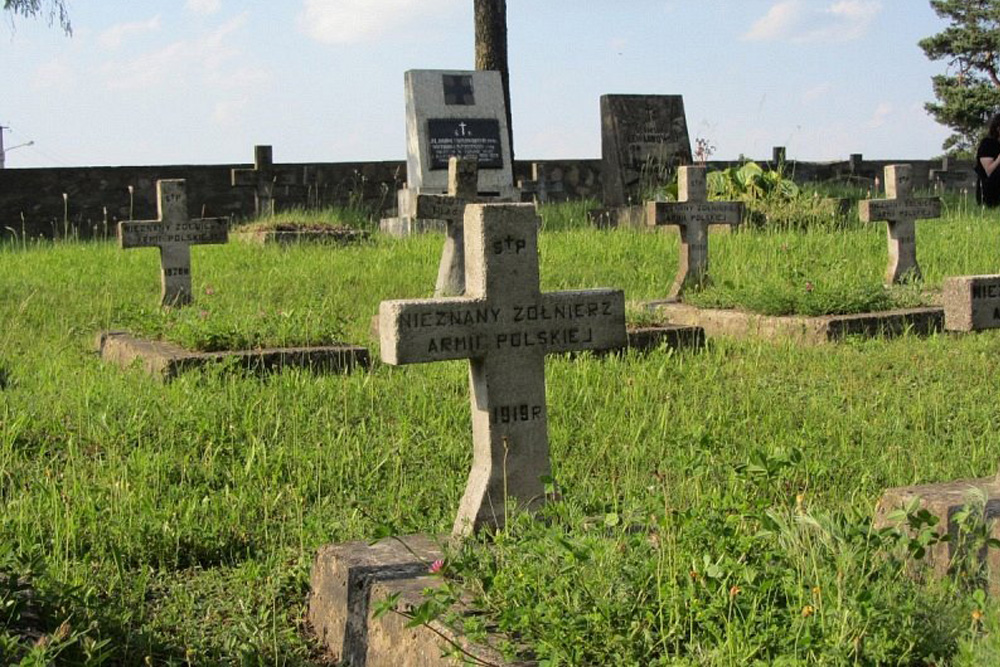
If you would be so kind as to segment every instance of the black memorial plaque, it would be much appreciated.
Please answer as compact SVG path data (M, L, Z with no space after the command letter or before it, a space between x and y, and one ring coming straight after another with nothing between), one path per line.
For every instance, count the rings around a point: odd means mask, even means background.
M450 157L473 158L477 160L479 169L503 169L503 162L501 138L499 121L495 119L428 119L430 162L430 170L447 170Z

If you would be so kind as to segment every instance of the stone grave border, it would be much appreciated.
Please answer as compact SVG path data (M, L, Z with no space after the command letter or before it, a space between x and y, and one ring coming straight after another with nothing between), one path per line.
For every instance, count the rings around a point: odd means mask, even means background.
M902 309L844 315L806 316L770 316L743 310L702 308L675 301L654 301L646 304L648 309L658 314L666 324L701 327L709 338L718 336L743 339L786 340L806 344L819 344L838 341L854 335L868 338L881 337L897 337L908 331L919 336L944 331L944 309L937 306Z
M979 503L977 497L986 501L983 507L983 518L990 527L989 538L1000 538L1000 479L999 475L986 478L968 479L891 488L884 491L877 504L874 521L874 528L895 527L913 536L913 531L907 528L905 521L898 521L892 515L896 510L905 508L915 501L918 510L925 509L938 519L936 534L950 534L951 541L930 545L923 559L909 562L908 569L912 575L924 570L939 578L945 577L957 550L964 547L957 542L960 527L954 515L964 508ZM993 549L984 549L976 556L986 569L990 596L1000 595L1000 551Z
M141 339L121 331L107 331L98 334L96 340L97 352L103 361L125 368L137 367L152 376L168 381L189 369L205 367L222 362L229 362L246 371L258 374L266 374L286 368L305 368L317 372L340 373L349 372L355 368L366 369L371 368L371 357L367 348L345 344L341 345L274 348L229 351L199 352L189 350L170 342Z
M421 665L427 667L452 667L458 663L451 657L442 656L442 649L451 645L460 647L470 656L498 667L535 667L536 661L506 662L490 645L492 637L484 644L472 644L455 629L438 620L412 628L406 627L409 619L399 613L389 613L376 618L372 610L380 603L395 595L399 595L395 609L403 613L414 609L425 600L424 590L436 588L442 580L429 574L429 565L443 556L441 545L449 538L434 539L424 535L388 538L372 544L362 541L322 546L313 563L307 618L316 639L337 664L354 665Z

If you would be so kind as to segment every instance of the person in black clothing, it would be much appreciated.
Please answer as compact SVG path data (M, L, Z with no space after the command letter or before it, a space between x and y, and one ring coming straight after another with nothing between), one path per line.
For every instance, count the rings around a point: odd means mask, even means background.
M976 156L975 170L979 177L977 191L977 198L979 202L989 207L1000 206L1000 114L995 114L990 121L986 137L980 142Z

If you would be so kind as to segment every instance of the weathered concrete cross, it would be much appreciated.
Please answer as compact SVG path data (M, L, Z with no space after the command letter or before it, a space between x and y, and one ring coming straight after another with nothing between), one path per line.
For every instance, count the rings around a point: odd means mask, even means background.
M523 201L529 201L526 197L531 197L536 204L548 203L551 194L561 194L564 190L562 181L549 181L545 165L536 162L532 164L532 180L520 180L518 185L521 192Z
M912 166L907 164L887 165L884 170L887 199L863 200L859 202L859 216L862 222L887 221L888 262L885 278L886 284L898 284L908 277L920 280L922 276L916 257L915 223L917 219L940 218L942 202L938 197L918 198L912 197Z
M296 185L297 181L296 174L274 170L272 146L268 145L257 145L255 148L254 169L231 169L231 176L232 186L237 187L247 186L255 188L255 211L257 215L274 215L274 191L275 185Z
M228 241L228 220L224 218L189 219L184 179L157 180L158 219L151 221L128 221L118 223L118 236L121 249L144 247L159 247L161 259L161 303L165 306L177 306L189 304L192 299L190 246L201 244L222 244Z
M453 157L449 159L448 195L440 195L421 193L408 197L410 209L406 214L413 218L442 220L446 221L446 238L439 266L435 290L435 297L463 295L465 288L465 275L463 229L464 214L467 204L487 201L478 197L478 162L474 159Z
M527 204L468 205L465 212L466 297L381 302L379 315L382 360L393 365L461 359L470 359L470 386L474 448L473 465L454 526L455 535L466 535L484 525L503 526L506 499L513 496L519 507L534 508L544 502L544 479L550 472L545 391L544 359L546 354L621 346L626 340L623 291L607 289L549 293L540 293L537 238L538 222L533 205Z
M704 285L709 281L708 236L709 225L726 224L736 226L740 224L743 205L738 202L707 202L706 168L698 166L679 167L678 174L678 202L647 202L646 225L677 225L680 232L680 257L678 271L668 296L675 299L690 287Z

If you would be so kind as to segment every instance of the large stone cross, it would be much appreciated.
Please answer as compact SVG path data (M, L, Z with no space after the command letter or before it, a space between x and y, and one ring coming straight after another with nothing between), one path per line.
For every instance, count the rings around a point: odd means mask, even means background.
M907 277L918 279L922 277L916 256L915 223L917 219L940 218L942 208L941 201L938 197L918 198L912 197L912 166L907 164L887 165L884 170L887 199L863 200L859 202L859 217L864 222L887 221L888 262L885 278L887 284L901 283Z
M231 174L232 186L237 187L246 186L255 188L255 211L258 216L274 214L274 191L275 185L295 185L297 181L295 174L286 172L279 172L274 169L272 145L256 145L253 169L232 169Z
M708 202L707 197L706 172L704 166L679 167L678 174L678 202L647 202L646 224L652 226L677 225L680 232L680 257L678 271L668 297L673 298L680 297L689 287L705 285L709 280L708 235L709 225L726 224L736 226L740 224L743 205L738 202Z
M537 238L538 220L532 204L469 205L465 212L466 295L462 297L381 302L379 314L382 361L394 365L461 359L470 359L470 386L474 450L472 467L454 526L455 535L466 535L484 525L503 526L506 498L513 497L520 508L535 508L544 502L544 478L550 474L544 368L545 354L622 346L626 341L623 291L606 289L545 293L540 292Z
M118 237L121 248L159 247L161 260L161 303L165 306L184 306L192 301L190 245L203 244L222 244L228 241L228 220L224 218L189 219L184 179L157 180L158 219L150 221L127 221L118 223Z
M453 157L449 159L448 195L419 193L408 198L412 209L404 214L417 219L445 220L446 224L446 238L439 266L435 290L435 297L463 295L465 288L465 276L463 228L464 212L467 204L486 201L478 197L478 162L474 159Z

